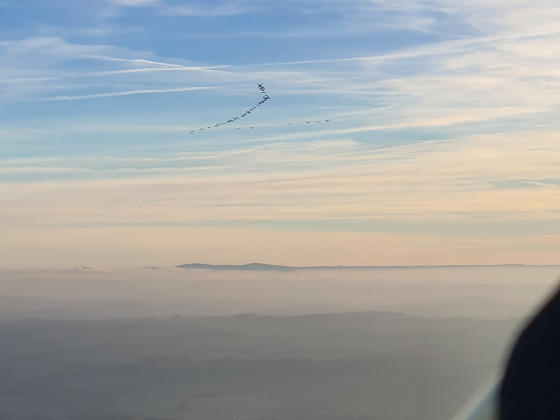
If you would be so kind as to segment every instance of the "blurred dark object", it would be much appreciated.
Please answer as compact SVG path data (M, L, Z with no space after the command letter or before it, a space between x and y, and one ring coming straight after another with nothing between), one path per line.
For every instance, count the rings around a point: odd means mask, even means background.
M499 420L560 420L560 290L557 290L553 297L546 303L523 330L513 348L500 388L499 415Z

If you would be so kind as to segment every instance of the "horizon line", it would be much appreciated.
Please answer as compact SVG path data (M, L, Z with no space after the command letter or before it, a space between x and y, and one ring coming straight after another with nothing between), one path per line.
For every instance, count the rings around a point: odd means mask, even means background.
M299 266L283 265L254 262L243 264L211 264L194 262L172 266L175 268L189 269L190 268L194 269L198 268L203 269L226 269L230 268L235 269L290 269L294 270L317 269L365 269L410 268L447 268L492 267L560 267L560 264L534 264L512 263L488 264L445 264L423 265L327 265Z
M560 267L560 264L536 264L514 263L480 264L443 264L413 265L325 265L295 266L254 262L242 264L212 264L195 262L176 265L155 266L157 265L144 266L99 267L87 266L55 267L0 267L0 271L103 271L139 269L143 269L154 270L176 268L185 269L208 269L221 270L225 271L229 269L236 270L268 270L273 271L286 270L318 270L322 269L327 270L360 269L403 269L426 268L487 268L510 267L538 267L547 268Z

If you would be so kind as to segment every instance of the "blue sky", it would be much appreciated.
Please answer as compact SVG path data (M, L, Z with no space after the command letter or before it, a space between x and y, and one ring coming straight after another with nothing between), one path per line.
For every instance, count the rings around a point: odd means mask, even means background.
M560 9L551 1L469 1L461 2L406 0L395 2L367 0L248 1L94 0L49 2L0 0L0 215L0 267L93 265L101 267L180 264L184 262L239 263L254 261L299 265L331 264L432 264L557 263L560 249L560 138L558 131L560 64ZM250 114L217 128L213 125L241 115L262 98L257 83L263 83L271 99Z

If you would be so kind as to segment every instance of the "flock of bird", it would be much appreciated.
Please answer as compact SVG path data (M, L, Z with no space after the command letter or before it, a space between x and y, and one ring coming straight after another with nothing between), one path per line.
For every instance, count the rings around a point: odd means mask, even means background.
M262 95L262 99L250 108L240 115L227 120L227 121L217 123L211 126L201 127L196 130L189 130L188 134L193 134L199 131L204 131L208 130L212 128L217 128L237 121L241 118L243 118L250 114L263 104L271 98L266 91L266 89L262 83L258 83L258 87ZM306 124L317 123L327 123L331 120L327 119L322 120L305 121ZM254 130L255 126L250 126L249 128ZM292 125L292 123L287 123L287 125ZM235 129L240 130L240 126Z
M258 87L262 95L262 99L250 108L245 111L244 113L239 116L234 117L223 122L217 123L212 126L207 126L206 128L202 127L197 130L193 130L189 131L189 134L193 134L197 131L205 131L212 128L212 127L217 128L224 125L232 123L248 115L270 99L269 95L267 94L266 89L262 83L258 83ZM253 128L255 127L250 127Z

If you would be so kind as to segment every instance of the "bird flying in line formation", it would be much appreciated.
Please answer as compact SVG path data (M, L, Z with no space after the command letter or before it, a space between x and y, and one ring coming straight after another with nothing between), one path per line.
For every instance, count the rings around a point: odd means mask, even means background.
M262 99L239 116L232 117L226 121L221 122L217 123L212 126L207 126L206 128L202 127L197 130L190 130L188 134L193 134L197 131L205 131L213 127L215 128L232 123L240 119L245 117L250 114L259 107L271 98L267 93L266 89L262 83L258 83L258 87L262 95Z
M188 134L194 134L198 131L206 131L212 128L217 128L225 125L230 124L243 118L250 114L263 104L270 99L270 97L267 92L266 89L262 83L258 83L258 88L262 95L262 99L243 113L241 115L231 118L226 121L215 124L211 126L201 127L196 130L192 130L188 131ZM323 120L315 120L314 122L318 124L323 123L327 123L331 121L328 118ZM306 119L305 123L309 124L313 122L311 120L307 121ZM252 130L256 127L253 126L248 127ZM290 121L287 125L292 126L293 125ZM240 130L241 128L237 126L236 130Z

